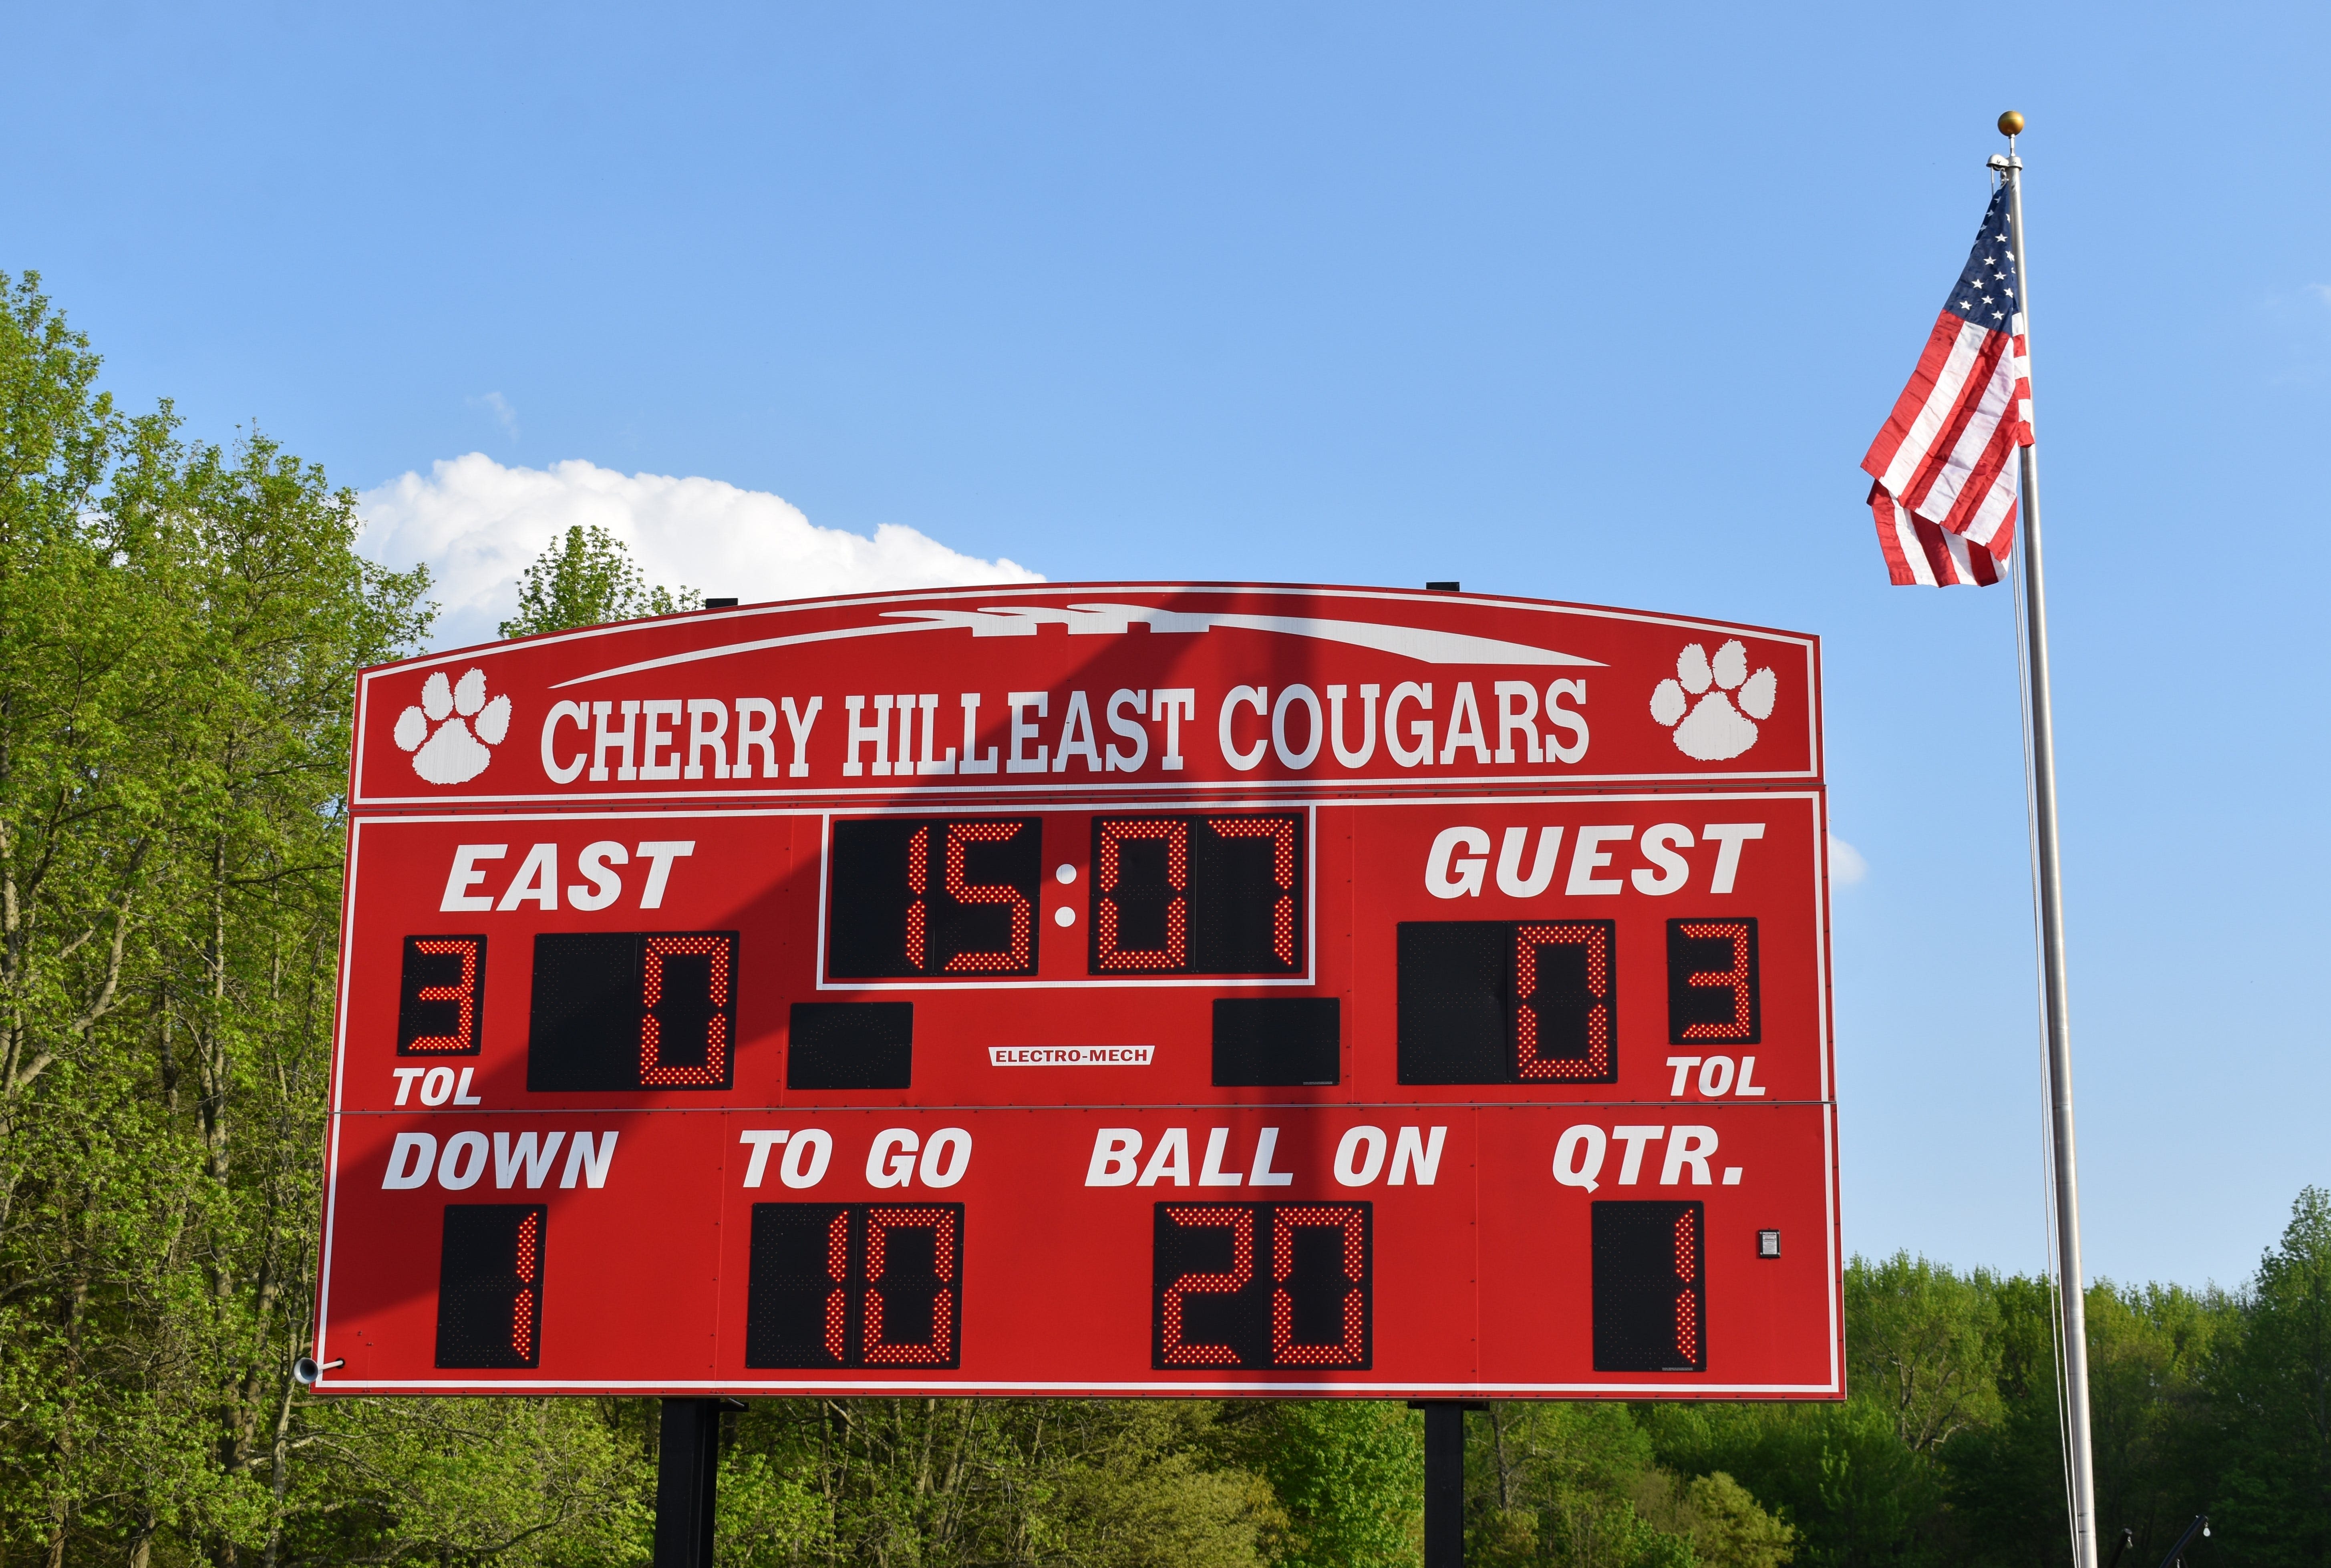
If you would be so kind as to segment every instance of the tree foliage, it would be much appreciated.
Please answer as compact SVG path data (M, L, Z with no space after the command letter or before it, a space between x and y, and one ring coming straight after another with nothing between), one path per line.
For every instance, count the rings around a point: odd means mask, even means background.
M2254 1543L2254 1561L2269 1565L2331 1563L2331 1193L2311 1186L2301 1193L2279 1246L2268 1253L2219 1354L2209 1358L2203 1374L2215 1408L2217 1450L2222 1457L2222 1535Z
M700 599L690 587L649 586L621 540L602 527L574 525L520 575L518 613L498 628L505 639L697 609Z
M140 1563L163 1536L214 1555L272 1539L294 1421L289 1361L300 1348L309 1307L342 846L346 736L353 671L411 648L425 625L423 574L389 575L355 555L355 498L253 432L230 449L184 441L167 406L132 419L94 388L98 360L25 276L0 297L0 402L8 412L0 480L0 1530L60 1563L75 1537L100 1537Z

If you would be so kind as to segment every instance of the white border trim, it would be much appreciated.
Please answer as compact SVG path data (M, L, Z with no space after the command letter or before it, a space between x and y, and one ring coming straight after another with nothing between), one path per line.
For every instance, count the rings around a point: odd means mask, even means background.
M926 1381L612 1381L589 1383L430 1380L358 1380L341 1386L328 1374L312 1386L314 1392L358 1395L386 1391L439 1391L519 1394L596 1393L617 1390L781 1393L797 1391L852 1394L908 1393L944 1398L956 1393L1137 1394L1251 1394L1307 1392L1389 1397L1456 1394L1495 1397L1559 1397L1580 1394L1624 1399L1656 1399L1667 1389L1684 1398L1781 1397L1843 1393L1838 1383L1572 1383L1363 1382L1053 1382L998 1380Z

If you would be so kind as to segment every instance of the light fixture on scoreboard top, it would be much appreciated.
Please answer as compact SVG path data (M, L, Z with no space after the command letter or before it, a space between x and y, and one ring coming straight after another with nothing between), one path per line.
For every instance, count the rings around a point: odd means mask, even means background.
M1156 584L1043 585L861 596L699 612L437 654L366 671L360 679L353 797L359 807L477 803L817 799L1237 789L1301 790L1720 781L1817 782L1818 641L1804 635L1671 616L1439 591Z

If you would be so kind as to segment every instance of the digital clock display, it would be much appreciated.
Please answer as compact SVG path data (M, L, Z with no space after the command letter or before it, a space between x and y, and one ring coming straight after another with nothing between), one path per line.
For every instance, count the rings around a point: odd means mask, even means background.
M1092 820L1089 969L1093 974L1286 974L1299 972L1305 949L1302 908L1306 851L1301 813L1223 813L1200 815L1097 816Z
M1085 927L1085 972L1093 977L1292 975L1306 967L1308 850L1302 812L1092 814L1076 849L1089 868L1074 920ZM828 906L825 972L833 980L1006 980L1040 974L1048 861L1042 818L890 819L839 819L832 827L826 885Z
M827 972L837 978L871 979L939 976L1023 976L1036 974L1041 933L1035 916L1042 864L1042 822L1038 819L924 820L887 818L835 822L830 867Z

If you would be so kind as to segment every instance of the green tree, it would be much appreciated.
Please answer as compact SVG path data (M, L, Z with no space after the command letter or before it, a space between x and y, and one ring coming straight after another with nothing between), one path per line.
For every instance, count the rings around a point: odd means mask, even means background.
M1994 1279L1997 1412L1994 1420L1955 1435L1941 1452L1946 1486L1971 1563L2033 1564L2060 1561L2069 1541L2058 1392L2054 1294L2048 1280L2035 1276Z
M648 586L622 541L602 527L574 525L521 574L517 614L499 625L501 636L511 638L698 609L701 601L693 588Z
M1797 1533L1788 1523L1767 1512L1746 1489L1727 1473L1720 1470L1685 1479L1662 1471L1637 1487L1637 1506L1650 1523L1689 1542L1693 1561L1700 1568L1779 1568L1794 1558Z
M1262 1563L1287 1523L1266 1482L1229 1458L1238 1440L1222 1429L1221 1407L1209 1401L870 1400L760 1402L736 1420L733 1441L723 1459L719 1552L723 1563L913 1563L926 1566L1061 1562L1109 1568L1247 1568Z
M1844 1280L1850 1386L1858 1397L1874 1401L1889 1411L1901 1441L1915 1452L1929 1452L1968 1426L1987 1423L1997 1416L1994 1280L1982 1272L1963 1278L1946 1268L1902 1252L1875 1264L1858 1258L1850 1262Z
M1692 1479L1683 1497L1689 1511L1688 1528L1698 1561L1710 1568L1779 1568L1793 1560L1796 1532L1784 1522L1765 1511L1754 1497L1726 1472L1718 1471Z
M2237 1314L2234 1304L2220 1293L2196 1294L2171 1285L2126 1288L2100 1280L2087 1292L2093 1442L2099 1529L2108 1542L2124 1527L2135 1531L2137 1560L2158 1562L2194 1515L2216 1508L2218 1457L2207 1387L2203 1380Z
M1557 1563L1568 1568L1689 1568L1694 1555L1687 1525L1672 1504L1676 1479L1656 1465L1652 1439L1625 1405L1604 1402L1493 1403L1486 1420L1469 1421L1468 1559L1491 1568Z
M2279 1246L2264 1254L2255 1282L2243 1298L2240 1332L2230 1336L2208 1373L2217 1408L2216 1433L2222 1458L2222 1501L2212 1512L2222 1550L2243 1562L2277 1567L2331 1563L2331 1193L2311 1185L2300 1193Z
M1249 1420L1236 1425L1239 1454L1268 1481L1289 1520L1275 1560L1289 1568L1391 1568L1422 1561L1422 1418L1402 1404L1373 1401L1289 1401L1250 1407Z
M254 433L231 451L181 442L168 408L128 419L93 387L99 360L25 276L0 301L0 1541L33 1544L54 1564L81 1538L143 1563L160 1539L227 1557L271 1535L294 1400L287 1369L305 1334L340 876L347 714L354 669L405 651L421 632L423 576L387 575L356 556L354 499Z
M1957 1562L1941 1479L1933 1462L1901 1441L1892 1410L1882 1401L1858 1397L1844 1403L1811 1405L1698 1403L1656 1407L1646 1413L1660 1462L1692 1477L1727 1473L1796 1533L1794 1562L1832 1567Z
M512 1399L305 1401L298 1425L303 1461L285 1520L284 1557L293 1562L540 1564L642 1563L650 1555L652 1518L641 1451L595 1401Z

